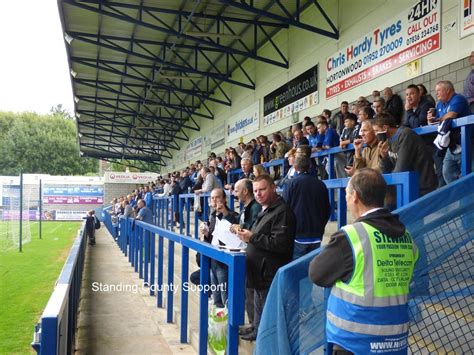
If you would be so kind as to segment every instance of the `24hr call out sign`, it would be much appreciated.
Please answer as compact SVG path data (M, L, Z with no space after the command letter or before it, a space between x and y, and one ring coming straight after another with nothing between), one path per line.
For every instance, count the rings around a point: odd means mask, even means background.
M440 49L441 9L441 0L421 0L413 6L389 21L371 31L361 38L345 47L327 59L326 64L326 98L330 98L412 61Z

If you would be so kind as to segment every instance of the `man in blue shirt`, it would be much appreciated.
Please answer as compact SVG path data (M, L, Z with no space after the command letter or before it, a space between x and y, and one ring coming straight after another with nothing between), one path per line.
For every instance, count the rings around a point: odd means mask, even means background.
M336 131L332 128L329 127L327 122L323 121L320 121L317 126L318 132L320 136L324 136L324 139L322 145L322 149L330 149L330 148L339 146L339 136Z
M438 101L436 108L436 116L433 116L431 112L428 113L427 119L430 124L440 123L446 120L471 115L469 105L465 97L455 92L453 84L449 81L439 81L435 88ZM456 131L453 131L450 136L451 142L450 146L446 153L443 163L443 168L442 168L444 180L449 183L459 178L461 171L461 149L459 135Z
M316 131L316 128L313 122L309 121L310 122L307 122L304 128L307 135L306 137L312 150L312 151L316 151L316 150L318 143L318 135Z
M146 223L153 224L153 217L151 209L148 208L145 203L143 199L139 199L137 205L139 209L138 215L137 215L136 219L142 221Z

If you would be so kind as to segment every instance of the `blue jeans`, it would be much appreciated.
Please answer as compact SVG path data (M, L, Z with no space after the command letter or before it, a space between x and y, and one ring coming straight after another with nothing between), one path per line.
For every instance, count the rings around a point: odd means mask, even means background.
M309 244L304 244L296 242L294 242L293 260L298 259L298 258L303 256L314 250L319 248L321 244L320 242L317 242Z
M447 184L459 179L461 172L461 153L457 154L453 154L449 148L447 151L443 161L443 177Z
M221 308L225 306L227 301L227 291L228 271L228 267L225 265L211 258L211 271L210 275L214 305Z

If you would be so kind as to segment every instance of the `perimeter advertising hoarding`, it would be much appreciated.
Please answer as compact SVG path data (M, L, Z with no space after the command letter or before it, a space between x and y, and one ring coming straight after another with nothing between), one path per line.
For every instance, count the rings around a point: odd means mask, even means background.
M103 186L78 186L80 187L74 186L50 186L48 187L43 187L43 195L46 196L86 196L90 197L92 196L99 197L103 197Z
M382 25L377 27L362 37L348 45L328 58L326 62L326 98L330 98L402 66L416 59L420 58L440 49L441 11L441 0L421 0L412 6Z
M308 108L319 103L318 86L318 66L316 65L264 97L264 118L263 125L267 126L279 121L284 118L289 117L293 114Z

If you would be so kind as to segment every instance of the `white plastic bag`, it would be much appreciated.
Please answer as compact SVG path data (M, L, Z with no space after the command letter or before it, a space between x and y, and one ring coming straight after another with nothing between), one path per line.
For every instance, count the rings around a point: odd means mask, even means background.
M208 337L209 347L218 355L225 354L226 350L227 342L228 313L227 308L216 308L212 307L209 313L208 322Z
M201 206L200 198L197 194L194 199L194 211L196 212L200 212L202 211Z

